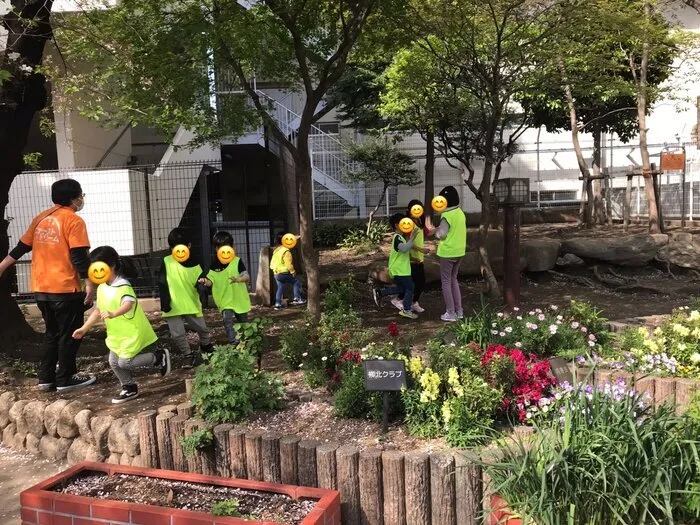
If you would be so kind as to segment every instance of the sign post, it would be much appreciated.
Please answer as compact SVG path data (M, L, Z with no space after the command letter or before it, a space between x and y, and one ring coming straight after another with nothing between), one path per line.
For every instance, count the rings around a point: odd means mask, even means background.
M382 434L386 434L388 430L389 404L389 393L395 391L400 391L406 387L406 374L405 363L403 360L379 359L364 360L364 374L365 390L372 392L383 392L383 398Z
M681 178L681 204L680 208L681 220L681 227L686 227L686 191L685 187L686 179L686 152L684 146L674 146L670 147L665 147L660 154L660 169L665 175L669 172L680 172Z

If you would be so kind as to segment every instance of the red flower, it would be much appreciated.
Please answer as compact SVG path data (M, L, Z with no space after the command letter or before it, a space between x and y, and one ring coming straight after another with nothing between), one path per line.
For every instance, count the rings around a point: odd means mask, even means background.
M398 337L399 335L399 331L398 324L394 321L393 321L389 323L388 328L388 332L390 336L394 337Z

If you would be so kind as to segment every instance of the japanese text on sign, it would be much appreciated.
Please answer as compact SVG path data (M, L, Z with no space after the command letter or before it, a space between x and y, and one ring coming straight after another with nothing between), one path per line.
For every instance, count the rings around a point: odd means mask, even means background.
M406 386L406 377L405 362L402 360L389 360L377 359L375 360L366 360L364 363L365 389L369 391L398 391Z

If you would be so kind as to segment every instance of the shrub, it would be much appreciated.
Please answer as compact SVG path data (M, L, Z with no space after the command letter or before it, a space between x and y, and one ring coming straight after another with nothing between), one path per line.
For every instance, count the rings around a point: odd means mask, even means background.
M352 227L344 225L320 223L315 225L313 231L313 243L315 247L322 248L335 248L339 245Z
M316 333L315 326L309 321L295 324L282 332L280 336L280 352L287 366L292 370L297 370L304 359L303 353L309 353L309 347L314 345Z
M441 404L435 400L423 399L421 391L411 388L402 391L401 395L403 403L405 407L405 422L409 432L411 435L423 438L435 438L443 434L444 427L441 409Z
M343 239L337 246L348 249L357 249L361 248L365 250L369 250L374 249L382 243L386 234L390 233L392 229L386 222L380 221L376 221L370 226L369 233L364 229L360 227L348 230Z
M260 369L264 344L264 336L266 327L273 323L269 318L257 318L249 322L243 323L235 323L234 328L239 339L238 348L256 357Z
M672 408L663 405L655 412L645 410L642 397L632 392L616 395L582 387L571 391L554 417L537 425L537 433L527 438L515 437L500 447L500 460L485 467L492 481L492 490L501 494L512 509L539 525L558 525L566 523L593 525L644 523L674 523L692 480L696 478L700 465L696 450L700 444L697 432L690 428L682 417L675 415Z
M454 327L451 331L457 343L463 345L467 345L471 343L476 343L479 347L484 348L494 339L492 332L494 321L496 321L496 314L489 307L482 307L482 309L474 315L465 318L463 322L455 323Z
M435 340L428 342L428 349L431 368L437 372L441 377L447 377L447 371L451 368L456 368L460 371L464 371L477 372L481 367L481 349L475 344L457 345L453 343L447 344Z
M344 279L330 282L324 296L323 305L324 312L328 312L338 310L344 311L349 310L352 306L357 293L356 290L357 285L351 276Z
M272 374L256 370L256 358L246 351L232 346L222 346L216 348L213 353L206 357L206 363L198 368L196 372L192 399L199 415L207 421L226 422L238 421L256 410L272 410L278 408L284 391L280 380Z

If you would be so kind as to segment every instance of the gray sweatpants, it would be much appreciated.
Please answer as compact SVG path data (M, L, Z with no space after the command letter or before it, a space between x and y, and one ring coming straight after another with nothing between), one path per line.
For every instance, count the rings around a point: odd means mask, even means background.
M204 317L197 317L193 315L184 315L182 316L168 317L167 321L174 348L183 356L188 356L192 354L192 351L186 337L186 329L188 328L198 334L200 346L208 347L211 343L210 335Z
M120 382L122 386L137 384L132 373L141 368L146 368L153 367L156 363L156 358L154 354L150 352L142 353L138 354L132 358L119 358L114 352L110 351L109 358L109 362L110 366Z

